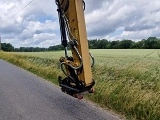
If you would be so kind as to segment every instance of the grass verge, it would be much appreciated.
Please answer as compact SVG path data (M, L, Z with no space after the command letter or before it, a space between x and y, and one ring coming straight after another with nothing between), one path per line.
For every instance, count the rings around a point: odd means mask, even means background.
M56 64L58 64L58 61L56 61L48 59L48 60L41 58L31 56L27 56L19 55L11 53L0 52L0 58L20 67L29 71L39 76L52 82L53 83L58 84L57 79L59 74L60 75L61 73L60 68L59 70Z

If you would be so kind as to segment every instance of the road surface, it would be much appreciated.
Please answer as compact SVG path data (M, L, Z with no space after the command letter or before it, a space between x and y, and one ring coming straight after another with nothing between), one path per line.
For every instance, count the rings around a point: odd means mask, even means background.
M15 66L2 60L0 60L0 120L119 120L119 118L109 113L108 113L102 109L97 107L96 106L91 104L85 100L79 100L69 96L61 92L59 87L54 85L51 83L35 75Z

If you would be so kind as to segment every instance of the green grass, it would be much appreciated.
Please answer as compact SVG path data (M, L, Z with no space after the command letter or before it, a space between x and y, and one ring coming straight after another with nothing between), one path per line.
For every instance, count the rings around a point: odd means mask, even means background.
M95 87L96 91L93 95L88 95L87 98L103 106L103 107L107 107L115 111L125 115L129 120L133 119L142 120L159 120L160 116L160 51L151 49L134 49L136 50L127 49L123 50L123 49L112 50L90 50L94 57L96 62L93 71L93 75L96 82ZM60 70L58 61L59 57L64 55L63 51L58 52L50 52L28 53L6 53L0 52L0 58L7 59L8 61L18 65L39 75L44 78L49 80L54 83L57 83L57 76L63 74Z
M56 51L54 52L16 52L16 54L23 55L27 55L32 56L36 57L34 56L42 58L54 59L58 59L62 56L64 56L64 51ZM69 53L70 54L71 54L70 50Z

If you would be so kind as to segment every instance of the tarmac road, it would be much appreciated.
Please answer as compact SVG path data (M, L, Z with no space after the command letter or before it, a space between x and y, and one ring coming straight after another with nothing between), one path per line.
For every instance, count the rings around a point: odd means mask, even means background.
M15 66L2 60L0 60L0 120L120 120L120 118L100 108L96 106L85 100L79 100L63 93L61 91L59 87L35 75Z

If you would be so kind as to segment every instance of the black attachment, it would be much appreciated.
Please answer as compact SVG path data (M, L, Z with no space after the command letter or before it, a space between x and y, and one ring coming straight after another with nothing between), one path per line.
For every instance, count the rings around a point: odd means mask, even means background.
M88 91L89 92L91 90L95 83L93 79L93 82L88 86L86 86L84 82L83 82L78 79L78 75L77 74L73 68L69 66L67 66L68 68L68 72L69 70L70 77L67 77L63 79L62 78L60 75L58 78L59 84L61 88L62 92L64 92L70 95L75 97L75 95L80 94L80 93ZM73 58L72 57L68 57L68 60L73 61Z
M62 78L61 76L58 77L59 85L61 88L62 92L63 92L74 97L76 96L74 95L80 94L87 91L87 92L91 93L90 92L95 83L94 80L92 84L86 87L85 88L84 82L83 84L80 80L78 84L74 83L72 79L68 77L67 77L63 79Z

